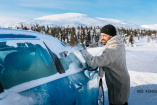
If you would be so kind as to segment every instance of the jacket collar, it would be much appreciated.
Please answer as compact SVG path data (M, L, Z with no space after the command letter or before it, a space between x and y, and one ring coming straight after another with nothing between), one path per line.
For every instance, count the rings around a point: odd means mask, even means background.
M112 47L122 45L123 43L119 35L117 35L113 37L107 42L105 47Z

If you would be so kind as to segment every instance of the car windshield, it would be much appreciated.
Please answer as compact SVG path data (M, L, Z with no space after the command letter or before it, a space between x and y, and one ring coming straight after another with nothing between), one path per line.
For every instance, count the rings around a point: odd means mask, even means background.
M46 77L54 74L57 73L57 69L48 52L41 44L33 42L34 43L28 41L26 42L18 42L14 44L17 44L13 46L8 44L7 45L7 41L3 42L0 42L0 81L4 89L8 89L9 88L17 85L22 83L37 79L44 77Z

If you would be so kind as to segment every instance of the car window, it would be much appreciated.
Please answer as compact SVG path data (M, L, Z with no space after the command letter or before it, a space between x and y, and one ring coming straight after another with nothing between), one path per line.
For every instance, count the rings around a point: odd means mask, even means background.
M77 67L82 68L83 68L83 66L81 62L80 61L73 52L71 52L68 54L65 53L67 52L61 52L60 55L61 56L60 60L65 70L68 70L71 63L75 63Z
M29 42L18 42L16 47L10 46L5 43L7 42L0 42L0 82L1 82L4 89L7 89L16 85L26 82L44 77L46 77L54 74L57 73L57 70L55 65L45 47L44 49L40 44L36 44Z
M65 71L59 59L56 54L52 52L50 48L47 46L45 42L43 42L47 49L52 59L55 64L57 69L60 74L65 73Z

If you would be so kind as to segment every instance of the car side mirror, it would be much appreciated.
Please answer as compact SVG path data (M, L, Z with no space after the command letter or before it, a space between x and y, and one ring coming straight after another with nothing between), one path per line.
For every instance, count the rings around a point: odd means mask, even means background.
M64 51L58 54L63 58L65 58L67 56L68 52L69 51Z
M85 70L84 73L89 79L92 79L96 77L99 77L98 72L99 71L93 71Z
M86 68L82 69L84 70L84 74L89 78L92 79L96 77L98 77L98 70L97 72L98 67L96 68L92 68L89 66L88 65L86 62Z

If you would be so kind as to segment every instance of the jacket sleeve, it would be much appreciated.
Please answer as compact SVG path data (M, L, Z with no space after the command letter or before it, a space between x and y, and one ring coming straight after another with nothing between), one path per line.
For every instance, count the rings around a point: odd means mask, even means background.
M82 50L81 53L87 64L91 66L93 68L99 67L103 67L109 65L111 61L111 60L108 53L105 51L101 54L103 55L97 56L93 56L90 54L89 54L87 50Z

